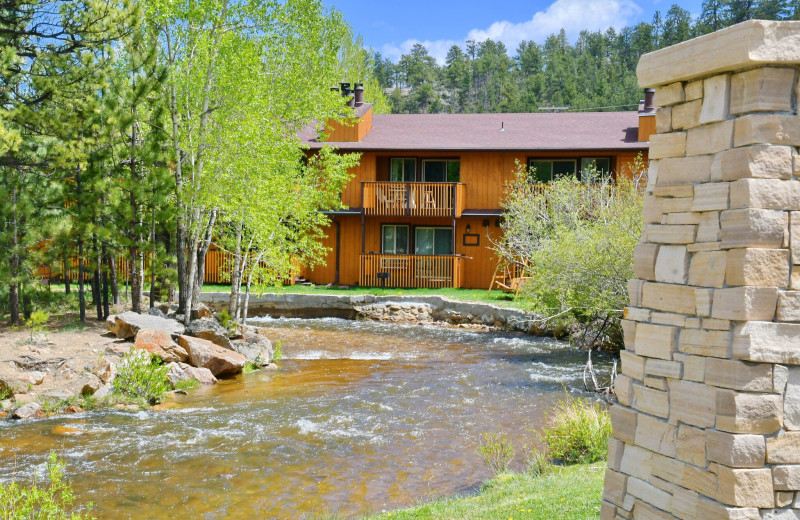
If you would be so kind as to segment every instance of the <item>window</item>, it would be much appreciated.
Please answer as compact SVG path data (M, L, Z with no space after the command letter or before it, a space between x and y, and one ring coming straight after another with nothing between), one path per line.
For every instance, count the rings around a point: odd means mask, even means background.
M610 158L582 158L581 163L581 180L585 183L592 183L602 179L607 178L610 174Z
M600 177L607 178L611 172L611 159L607 157L583 157L578 159L571 158L561 159L544 159L534 158L529 160L529 167L531 171L529 179L537 182L548 183L555 179L569 176L579 179L586 183L596 182ZM580 163L580 170L578 170L578 163Z
M453 254L452 244L453 234L452 228L444 227L417 227L415 230L415 254L422 255L449 255Z
M405 225L383 225L381 229L382 239L382 254L408 254L409 250L409 226Z
M460 161L456 160L423 160L423 173L422 178L423 182L459 182L460 178Z
M416 182L416 159L412 158L392 158L390 162L390 182Z
M548 183L555 179L567 176L576 176L577 159L531 159L528 166L534 171L530 176L532 180L544 183Z

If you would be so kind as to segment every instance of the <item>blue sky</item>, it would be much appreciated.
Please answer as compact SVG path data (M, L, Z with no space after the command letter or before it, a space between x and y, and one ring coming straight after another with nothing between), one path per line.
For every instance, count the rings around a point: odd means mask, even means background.
M456 0L450 2L435 0L404 0L399 2L358 0L322 0L325 4L337 8L357 33L363 36L365 44L395 61L416 42L425 44L433 56L442 61L449 47L454 44L463 45L467 39L483 40L490 38L503 41L512 55L521 40L533 40L541 43L549 34L564 28L572 42L581 29L604 30L612 26L618 28L644 21L651 21L654 11L659 10L664 14L674 2L669 0ZM679 0L678 4L696 16L700 10L701 0Z

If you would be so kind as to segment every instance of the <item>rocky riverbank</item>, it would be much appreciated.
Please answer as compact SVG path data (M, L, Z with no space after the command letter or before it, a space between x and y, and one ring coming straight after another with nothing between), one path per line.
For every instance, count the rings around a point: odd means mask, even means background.
M0 418L9 416L16 419L42 417L49 413L73 413L83 411L85 406L127 406L114 389L114 380L128 352L133 348L143 349L158 357L167 367L167 383L173 388L187 386L181 382L194 381L198 384L215 384L218 377L227 377L240 373L247 363L257 367L276 367L271 363L273 350L270 341L255 327L234 325L228 330L216 320L207 306L201 305L193 310L193 319L187 327L175 319L175 306L167 306L162 309L151 309L149 314L138 314L129 311L110 316L104 325L90 322L83 330L55 330L33 335L22 331L10 330L0 332Z

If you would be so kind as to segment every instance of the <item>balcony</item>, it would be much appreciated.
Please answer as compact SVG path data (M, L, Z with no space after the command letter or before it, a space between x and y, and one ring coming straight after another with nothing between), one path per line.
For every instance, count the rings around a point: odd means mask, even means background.
M396 255L362 254L360 264L360 287L418 288L458 288L462 285L461 280L461 262L465 257L457 255Z
M362 182L362 205L366 216L410 216L433 217L460 217L464 208L465 194L465 185L461 183L417 182L410 183L396 182Z

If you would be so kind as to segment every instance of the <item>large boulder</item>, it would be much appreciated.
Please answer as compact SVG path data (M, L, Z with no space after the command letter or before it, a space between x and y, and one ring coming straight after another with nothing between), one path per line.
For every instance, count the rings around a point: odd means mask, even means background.
M19 419L23 420L35 418L44 418L45 414L41 406L37 403L29 403L22 406L13 412L12 418Z
M153 316L159 317L167 319L168 317L165 313L158 308L156 307L151 307L153 308L149 308L147 314Z
M178 337L178 344L185 349L189 354L189 358L190 364L196 367L208 368L215 377L240 373L247 360L244 356L232 350L226 349L210 341L195 337L182 335Z
M179 381L194 379L201 384L209 385L214 384L218 381L208 368L194 367L185 363L172 362L168 366L167 377L174 388Z
M240 339L232 340L231 342L233 350L241 354L250 362L260 366L266 366L271 362L273 350L270 340L263 336L246 330Z
M186 329L185 334L206 340L233 351L228 331L213 318L204 318L190 322Z
M116 364L107 358L103 357L97 364L92 371L97 377L99 377L103 384L107 384L111 382L116 374Z
M138 348L144 349L160 358L164 363L181 362L188 360L188 353L172 339L171 335L165 331L161 330L142 329L137 332L135 340L134 346Z
M137 332L142 329L162 330L172 335L179 335L184 333L184 326L180 323L174 320L159 317L146 314L140 314L130 311L126 311L114 317L113 327L109 318L107 321L107 326L111 332L115 334L118 338L130 339L135 337Z
M209 307L202 303L200 303L193 307L191 311L191 320L195 320L213 317L213 313Z

